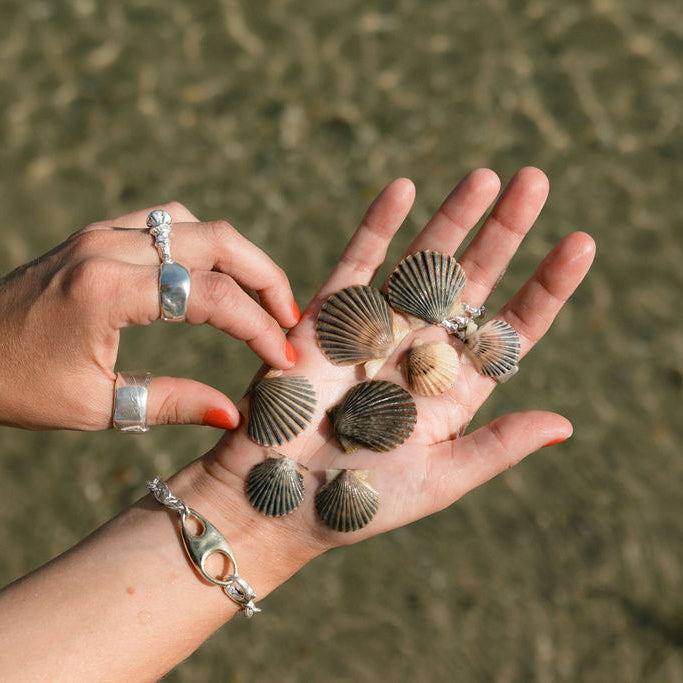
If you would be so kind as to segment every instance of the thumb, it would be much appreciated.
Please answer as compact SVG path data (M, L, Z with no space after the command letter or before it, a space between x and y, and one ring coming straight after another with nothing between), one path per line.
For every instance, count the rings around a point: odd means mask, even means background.
M240 414L233 402L222 393L207 385L190 379L170 377L153 377L149 388L147 410L148 425L179 424L195 424L206 425L223 429L235 429L240 421Z

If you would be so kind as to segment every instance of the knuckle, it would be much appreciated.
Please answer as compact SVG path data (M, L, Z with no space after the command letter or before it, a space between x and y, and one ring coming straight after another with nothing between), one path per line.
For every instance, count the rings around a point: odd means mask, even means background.
M160 208L164 209L171 215L172 219L177 220L179 215L183 215L189 212L185 205L175 200L173 200L160 205Z
M234 292L231 280L223 275L216 273L210 272L206 274L205 283L204 281L206 296L211 307L232 308L232 301Z
M74 256L83 258L96 254L105 252L109 236L107 232L95 224L92 224L75 233L70 240L71 242L71 250Z
M67 297L78 302L90 301L99 297L111 279L114 263L102 258L90 258L78 262L68 271L63 284L63 288Z
M178 397L170 392L165 394L160 403L157 418L157 424L177 424L180 422L179 403Z
M222 219L209 221L208 225L213 234L214 238L219 242L223 242L232 239L237 231L235 229L230 223Z

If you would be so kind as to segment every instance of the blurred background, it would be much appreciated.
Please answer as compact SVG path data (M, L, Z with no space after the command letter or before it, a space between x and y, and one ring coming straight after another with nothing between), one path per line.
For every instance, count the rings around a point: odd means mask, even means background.
M121 0L0 0L0 267L2 274L36 257L88 223L175 198L203 219L226 218L286 269L302 309L339 255L370 200L391 178L406 175L417 184L417 203L391 250L396 258L458 180L474 166L493 167L506 182L521 165L541 166L552 180L550 201L491 303L495 311L523 282L557 239L576 228L589 231L598 242L598 258L588 278L514 381L499 388L478 416L477 425L509 411L545 407L570 417L576 433L567 443L540 452L438 515L351 548L329 552L264 601L264 614L251 621L233 620L166 678L171 681L683 681L682 457L683 333L679 304L683 293L683 11L674 0L482 0L339 0L332 4L291 0ZM106 434L0 432L0 580L6 584L66 549L143 494L145 479L171 473L209 449L221 434L209 427L156 428L143 439ZM118 367L194 377L239 398L258 363L245 346L211 329L158 325L125 332Z

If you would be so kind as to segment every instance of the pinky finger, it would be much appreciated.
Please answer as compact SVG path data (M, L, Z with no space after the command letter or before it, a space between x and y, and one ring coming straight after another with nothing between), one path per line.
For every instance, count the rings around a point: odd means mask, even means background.
M240 415L234 404L224 394L209 386L190 379L170 377L153 377L149 389L147 412L149 425L182 424L192 424L205 425L225 429L235 429L240 421Z

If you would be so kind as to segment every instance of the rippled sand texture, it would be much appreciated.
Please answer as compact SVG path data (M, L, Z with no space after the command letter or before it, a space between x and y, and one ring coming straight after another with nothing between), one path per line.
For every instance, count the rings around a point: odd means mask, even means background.
M665 0L519 1L412 0L324 3L278 0L264 2L157 0L122 2L5 0L0 6L0 266L3 273L43 252L86 223L173 198L185 202L199 217L228 219L288 269L300 304L304 305L335 260L370 199L391 178L406 174L418 184L418 202L392 254L396 257L458 178L474 166L491 166L506 180L522 164L540 165L551 177L551 201L491 304L494 309L524 281L537 261L560 236L578 227L595 235L600 253L591 277L514 380L496 391L477 423L511 410L542 406L567 414L577 426L573 440L543 452L438 515L400 531L323 557L264 602L264 613L250 622L235 620L167 678L172 681L683 681L683 545L681 541L683 334L680 311L683 274L683 14L680 3ZM176 469L213 445L216 430L187 427L155 430L144 438L0 430L0 575L4 583L47 561L142 494L144 479ZM248 351L213 330L157 325L125 333L119 367L193 376L239 397L257 363Z

